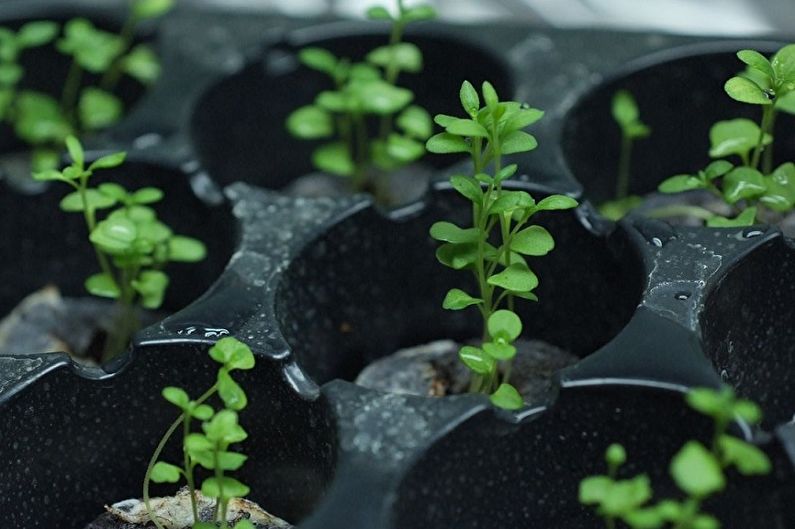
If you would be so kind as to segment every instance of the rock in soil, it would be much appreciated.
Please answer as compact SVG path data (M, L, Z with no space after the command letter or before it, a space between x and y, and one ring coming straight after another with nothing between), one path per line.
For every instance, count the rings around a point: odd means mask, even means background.
M64 298L55 286L47 286L29 295L7 316L0 323L0 352L11 354L29 354L47 352L65 352L77 360L87 364L94 364L99 359L105 335L115 324L118 312L112 302L91 297L79 298ZM141 316L144 324L152 322L161 315L148 313Z
M469 384L470 372L457 357L461 344L448 340L441 340L422 345L400 350L389 356L380 359L367 366L356 379L356 383L364 387L386 392L424 396L443 396L466 393ZM551 388L551 379L556 372L577 362L579 358L555 346L539 340L517 340L517 355L514 360L510 382L516 387L528 403L539 403L543 401Z
M130 499L105 507L107 512L86 526L85 529L156 529L155 525L151 522L144 501L136 499ZM150 499L150 506L161 525L166 529L190 529L194 523L189 490L184 486L176 496ZM232 499L228 505L227 520L231 525L243 519L249 519L257 529L293 529L292 525L283 520L268 513L255 503L244 499ZM195 491L200 521L211 521L215 508L215 500L202 495L200 491Z

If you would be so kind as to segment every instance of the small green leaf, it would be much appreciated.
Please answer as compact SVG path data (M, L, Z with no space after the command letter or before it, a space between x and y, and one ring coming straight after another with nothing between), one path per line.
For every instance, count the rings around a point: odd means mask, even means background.
M591 504L600 504L604 499L613 483L612 479L604 475L596 475L584 478L580 481L578 497L580 503L588 505Z
M402 18L404 22L414 22L430 20L436 18L437 14L435 10L431 5L423 4L407 8L404 12Z
M154 187L145 187L137 190L131 195L134 204L144 205L158 202L163 198L164 194L161 189Z
M108 70L113 62L122 51L123 43L121 37L115 34L98 29L88 20L84 18L76 18L68 21L64 27L64 36L55 44L61 53L73 56L75 61L82 67L92 73L100 74Z
M213 444L206 436L199 433L190 433L184 440L184 446L185 450L192 454L200 452L212 451L214 447Z
M355 171L355 165L352 159L345 143L341 142L336 142L321 146L313 153L312 158L313 164L320 170L333 174L341 176L352 176Z
M692 522L692 529L720 529L721 525L720 521L713 516L708 514L700 514L696 515Z
M63 174L59 171L55 169L49 169L47 170L33 173L33 179L40 181L49 181L64 180Z
M120 185L115 183L102 183L97 188L99 192L120 202L124 202L128 198L128 194L124 188Z
M484 98L485 103L490 112L494 112L496 110L499 103L499 98L497 93L495 89L491 83L486 80L482 85L482 91Z
M433 134L433 124L430 115L421 107L413 105L403 110L396 120L396 125L408 135L419 140L426 140Z
M721 121L714 124L710 130L711 149L709 153L712 158L722 158L732 155L747 156L750 151L756 148L762 135L761 131L758 125L752 121L744 118L732 119L734 120ZM763 139L763 145L769 145L774 139L767 133Z
M452 187L463 196L467 198L478 205L483 199L483 192L480 183L471 178L460 175L453 175L450 180Z
M85 195L87 207L94 210L103 209L113 206L117 201L113 198L103 194L94 189L87 189ZM80 212L84 211L84 203L82 197L79 192L75 191L63 197L60 203L60 208L66 212Z
M218 394L223 401L227 409L239 411L245 408L247 404L247 398L245 393L242 389L231 377L226 369L223 368L219 370L217 378L218 390Z
M737 167L724 177L724 182L723 195L726 201L730 204L734 204L741 200L756 198L762 195L766 190L766 186L764 177L758 170L748 167Z
M506 131L514 131L523 129L533 124L539 120L544 116L544 112L540 110L532 108L520 108L511 115L510 117L505 123L503 130Z
M209 420L213 416L214 412L211 406L204 404L193 407L190 414L195 418L202 421Z
M477 242L480 238L480 231L476 228L463 229L449 222L443 221L434 223L430 230L430 235L436 240L458 244L465 243L472 243Z
M224 365L230 370L238 369L247 370L254 368L255 360L251 349L244 343L233 337L225 337L215 343L209 351L209 355L216 361Z
M516 233L511 241L511 249L521 254L533 256L542 256L548 254L555 246L554 240L551 234L543 226L534 225Z
M472 84L468 81L463 81L459 94L461 103L465 112L473 118L476 118L480 109L480 101L478 93ZM439 124L446 127L442 123Z
M479 298L474 298L462 290L454 288L448 291L443 301L443 308L449 310L460 310L472 305L483 303L483 300Z
M175 0L134 0L132 7L132 11L135 17L139 19L148 19L161 17L171 10L175 4Z
M518 130L509 133L503 139L500 146L502 155L507 155L530 151L536 148L538 144L536 139L531 134Z
M652 508L638 509L628 512L623 515L623 520L633 529L656 529L661 528L665 520L657 509L653 507Z
M252 521L248 519L242 519L238 521L237 521L235 525L234 524L234 529L256 529L256 527ZM194 529L202 529L200 528L194 527Z
M628 513L636 510L647 501L651 498L652 494L649 478L645 475L640 475L630 479L613 482L607 490L605 496L602 500L601 505L601 512L609 516L624 516Z
M223 451L217 453L218 463L219 468L225 471L235 471L242 467L242 466L248 458L246 455L233 452Z
M464 364L473 372L482 375L488 375L492 373L496 370L496 363L494 359L479 348L468 346L463 346L459 351L459 357Z
M168 242L168 260L175 262L197 262L203 260L207 254L206 246L200 241L193 238L182 236L172 236Z
M324 109L315 105L309 105L300 108L291 113L287 118L286 125L289 132L296 137L304 139L313 139L326 138L332 136L334 132L334 125L332 116Z
M488 215L494 215L511 214L515 211L520 210L525 210L532 208L536 205L534 200L527 192L521 191L507 191L503 190L498 198L489 206Z
M516 389L510 384L502 383L490 397L491 403L496 407L508 410L516 410L521 408L525 405L522 397Z
M190 404L190 399L187 393L183 389L176 387L167 387L162 390L162 395L165 400L173 404L183 410L187 410Z
M81 122L86 129L91 130L96 130L105 128L117 122L121 117L123 110L123 105L120 99L109 92L96 88L90 87L83 90L78 104L78 109Z
M777 80L791 83L795 81L795 45L790 44L780 49L773 57L771 61L771 65L776 75Z
M121 66L123 71L140 82L145 85L151 85L159 78L161 71L161 64L154 50L149 46L145 44L139 44L132 49L121 61Z
M697 441L689 441L684 446L674 457L671 462L670 472L677 485L682 491L697 498L704 498L725 488L725 479L719 463L713 454Z
M87 278L84 285L87 291L93 295L100 297L115 299L119 299L121 292L113 278L106 274L102 273L97 273Z
M775 73L769 60L760 53L754 50L747 49L745 50L741 50L737 52L737 57L744 63L771 78L775 77Z
M70 135L66 137L65 143L71 158L74 163L81 168L83 167L84 163L84 152L82 147L80 143L76 137Z
M34 21L22 25L18 31L16 37L16 42L20 48L29 48L38 47L50 43L57 35L60 29L57 23L50 21Z
M611 111L614 119L620 126L624 130L639 119L639 111L635 99L629 91L625 90L619 90L613 95Z
M338 60L332 53L324 49L315 47L301 49L298 56L301 63L310 68L319 71L329 74L333 74L338 65Z
M777 98L775 105L775 107L778 111L782 111L791 114L795 114L795 91L789 92Z
M444 265L457 270L464 269L475 263L478 257L477 248L477 244L451 244L447 243L440 246L436 251L437 260Z
M518 263L511 265L501 272L492 276L487 279L487 283L491 285L500 287L506 290L514 292L530 292L538 286L538 278L526 265Z
M4 64L0 64L0 85L12 88L21 79L24 74L22 67L14 63L8 63ZM8 93L13 95L13 91Z
M487 328L490 336L495 339L500 339L508 342L512 342L518 338L522 331L522 323L517 314L509 310L502 309L494 312L489 318L487 322Z
M59 103L49 95L30 91L21 91L17 97L15 106L16 110L15 131L18 136L28 143L35 145L50 142L61 143L72 131L70 124L61 112Z
M415 161L422 157L425 153L425 149L424 144L417 141L411 138L394 133L389 135L386 145L387 154L393 159L403 163L410 163Z
M756 83L744 77L733 77L725 83L724 88L727 94L734 99L738 101L751 104L768 105L772 104L772 100L763 89L759 87Z
M713 180L722 176L723 176L729 172L734 168L733 164L725 160L717 160L710 163L704 170L704 176L709 180Z
M250 490L246 485L233 478L227 477L223 477L219 479L215 478L208 478L202 484L201 490L202 494L208 497L225 499L234 498L243 498L249 494Z
M738 399L733 403L732 410L732 414L751 425L759 423L762 419L762 412L759 406L755 403L749 400L743 399Z
M761 450L755 446L735 437L728 435L722 435L718 440L718 445L724 464L734 465L741 474L746 475L762 475L770 473L771 469L771 463L766 454Z
M536 209L540 211L563 210L574 208L578 206L578 202L573 198L563 195L552 195L545 198L538 202Z
M609 445L605 453L605 460L609 466L614 467L619 467L625 463L627 459L626 451L623 446L617 443L612 443L614 444Z
M416 45L406 42L401 42L396 44L384 46L376 48L367 54L366 59L370 63L384 68L395 67L400 71L406 71L412 73L417 73L421 71L423 67L423 62L422 53Z
M426 143L426 149L430 152L438 154L467 153L471 152L471 146L464 138L446 132L432 136Z
M350 87L357 100L361 102L362 107L365 112L383 116L394 114L408 105L413 99L414 95L410 90L394 86L382 80L375 80L358 82Z
M181 474L181 469L178 467L164 462L158 461L152 468L150 476L151 481L158 483L176 483L180 480Z
M515 175L518 169L518 164L510 164L499 171L497 175L493 178L495 184L499 184Z
M145 270L139 274L138 278L132 281L132 286L141 295L141 304L144 308L151 309L159 308L162 304L165 292L169 283L169 278L164 272L157 270Z
M493 358L498 361L505 361L513 359L516 355L517 351L516 347L508 343L486 342L482 344L483 351Z
M100 157L89 165L89 170L91 171L101 169L106 169L118 167L126 160L126 152L118 152Z
M658 189L660 192L669 194L682 192L697 189L707 188L707 184L699 178L692 175L684 174L680 174L668 178L659 184Z
M755 223L757 211L757 207L749 207L733 219L731 219L716 215L708 220L706 225L709 227L721 228L740 227L744 227L751 226Z
M446 128L447 132L458 136L469 137L474 137L489 138L489 132L479 123L470 119L456 119L448 124Z
M367 18L374 20L392 20L392 16L387 9L381 6L374 6L367 9L366 14Z

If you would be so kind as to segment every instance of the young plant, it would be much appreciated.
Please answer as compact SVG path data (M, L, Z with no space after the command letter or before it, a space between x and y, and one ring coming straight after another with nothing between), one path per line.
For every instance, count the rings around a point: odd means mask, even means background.
M522 397L510 383L511 363L517 352L514 343L522 332L522 321L514 311L515 298L538 301L533 291L538 285L538 278L528 265L525 256L544 256L554 248L553 236L541 225L528 225L536 212L574 208L578 204L573 198L554 194L537 202L527 192L504 189L503 182L517 172L517 165L503 166L503 156L534 150L537 144L535 138L522 130L543 117L543 112L512 101L501 102L493 86L486 81L481 89L486 106L481 107L480 97L470 82L464 82L460 91L460 99L467 118L437 115L434 120L446 130L427 141L427 150L436 153L465 153L471 156L474 167L473 176L455 175L450 179L452 187L472 203L472 227L461 227L449 222L436 222L429 231L433 238L443 243L436 252L437 259L446 267L470 271L478 285L475 296L456 288L448 291L442 306L450 310L460 310L473 305L479 310L483 322L482 343L479 347L463 346L459 353L460 360L472 371L470 390L490 395L494 405L508 409L517 409L523 405Z
M57 37L60 29L54 22L35 22L24 25L16 35L4 28L0 28L0 115L13 126L17 136L33 147L32 166L37 171L56 168L66 137L100 130L116 123L123 115L123 103L114 92L123 73L146 85L153 83L159 75L160 64L152 48L144 43L133 47L134 32L141 21L160 17L172 8L174 0L134 0L128 17L119 35L98 29L88 19L76 18L65 23L63 35L56 41L57 50L71 58L71 65L59 100L46 93L29 90L16 90L16 85L25 73L17 61L18 53L24 49L49 43ZM84 73L91 74L97 83L83 86Z
M727 94L736 101L762 107L761 124L743 118L717 122L710 130L711 146L709 156L717 160L695 174L679 174L660 183L659 190L665 193L676 193L697 189L706 189L734 208L737 217L726 218L695 206L675 206L656 212L655 216L686 214L704 218L708 226L719 227L747 226L764 221L772 215L786 213L795 208L795 164L789 162L773 168L774 127L779 110L795 114L795 45L788 45L781 49L769 60L755 50L742 50L737 53L738 58L747 65L747 71L728 80L724 87ZM739 165L727 161L732 156Z
M615 529L622 523L634 529L656 529L664 527L675 529L718 529L721 523L713 516L702 511L704 502L725 488L727 478L725 472L732 468L745 476L769 474L772 466L765 453L755 446L729 434L727 430L732 421L739 419L753 426L761 421L761 411L753 402L737 398L729 387L718 390L700 388L692 390L686 396L687 403L695 410L713 418L714 432L709 447L696 440L688 441L673 458L669 467L669 473L685 497L681 499L666 499L650 505L653 494L649 478L644 474L628 479L618 479L617 474L627 457L624 448L617 443L608 447L605 456L608 468L607 474L587 477L580 482L579 501L586 505L593 505L608 529Z
M247 397L244 391L231 375L234 370L251 370L255 364L254 356L248 346L232 337L227 337L218 341L209 351L210 357L220 364L215 384L193 401L183 388L167 387L162 390L163 397L180 410L180 414L159 442L147 468L143 485L143 497L150 520L159 529L165 529L151 509L149 490L150 482L161 483L177 483L184 480L189 490L195 529L230 529L226 513L231 499L248 496L249 486L226 474L240 469L247 459L246 455L230 449L232 445L242 442L249 436L238 422L238 413L247 406ZM182 449L183 459L180 466L159 460L162 450L180 426L182 426ZM205 496L217 500L211 520L201 520L196 495L198 489ZM202 481L201 486L197 488L196 471L198 466L211 472L211 476ZM250 520L240 520L234 525L234 529L255 529ZM220 400L221 409L217 411L206 402L216 395ZM192 426L194 419L201 422L201 432L193 431Z
M634 142L650 135L651 129L640 120L638 106L632 94L626 90L620 90L614 94L612 102L612 114L615 121L620 127L622 136L615 193L613 200L603 203L599 209L604 216L612 220L618 220L640 204L643 198L635 195L629 195L629 187L631 176L631 164L632 150Z
M102 157L87 166L82 146L74 136L67 136L65 142L72 160L72 164L61 171L53 169L34 173L34 179L41 181L61 181L74 189L60 201L60 207L63 211L83 214L100 270L86 279L85 288L95 296L117 299L119 320L107 337L102 359L108 359L123 351L132 335L138 328L138 306L148 309L160 308L170 277L161 269L169 262L196 262L204 259L206 252L204 244L193 238L177 235L159 219L150 205L163 199L163 191L154 187L145 187L132 192L115 183L105 183L90 188L91 179L95 171L119 167L125 159L125 153L119 152ZM97 213L103 210L110 210L103 220L97 219Z
M369 19L390 21L392 25L389 43L370 51L364 63L354 63L349 59L336 57L329 51L316 47L303 49L299 55L301 62L308 67L328 75L334 83L334 89L321 92L312 104L295 110L286 120L287 130L297 138L309 140L330 140L313 151L312 160L317 170L348 178L356 191L374 188L377 171L389 172L416 161L425 154L423 143L433 133L430 115L421 107L410 104L415 97L411 91L396 85L400 72L419 73L423 66L422 53L416 45L401 41L406 27L409 23L435 18L435 12L430 6L424 5L407 8L402 0L398 0L398 10L394 16L384 7L372 7L367 12Z

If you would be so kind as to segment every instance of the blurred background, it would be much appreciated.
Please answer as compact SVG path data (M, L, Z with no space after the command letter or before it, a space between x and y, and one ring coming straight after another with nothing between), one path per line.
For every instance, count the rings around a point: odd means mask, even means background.
M614 27L639 30L656 30L681 34L752 35L774 32L790 34L795 30L795 0L426 0L437 7L443 19L459 22L494 20L531 21L556 27ZM190 0L197 3L222 5L261 11L274 11L293 16L308 16L329 15L357 17L373 4L390 4L384 0ZM417 1L407 0L408 6Z

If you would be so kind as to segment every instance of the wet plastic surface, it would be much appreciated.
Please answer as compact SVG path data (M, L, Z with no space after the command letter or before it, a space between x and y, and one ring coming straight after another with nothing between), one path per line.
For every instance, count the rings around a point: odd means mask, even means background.
M708 436L709 426L686 409L679 393L690 387L726 382L761 404L768 419L757 439L775 460L774 477L739 481L713 509L728 527L786 529L795 517L792 357L793 247L775 228L733 229L673 228L664 223L629 217L615 226L595 216L587 199L599 201L612 185L602 149L613 133L595 126L603 80L635 82L625 63L652 66L678 54L700 54L713 45L709 39L587 31L550 31L531 27L418 25L413 38L430 44L428 69L436 54L477 48L431 91L418 79L419 99L435 112L433 95L454 102L461 73L503 80L506 94L546 110L546 118L533 127L541 148L519 159L521 175L515 184L538 196L561 191L587 200L577 211L538 219L553 232L559 248L533 264L541 278L539 306L526 306L527 335L566 348L583 360L560 375L551 394L518 413L497 412L481 397L469 395L439 399L383 394L348 383L366 362L400 347L438 338L468 338L477 325L474 314L441 310L443 292L464 279L435 263L427 230L433 221L465 215L441 171L428 196L392 213L375 209L364 195L340 199L291 199L261 187L279 188L290 175L284 170L305 162L304 146L262 131L281 131L286 101L311 86L287 86L298 70L279 71L286 43L343 42L351 54L374 40L367 26L349 23L323 24L254 15L183 9L162 22L156 41L165 61L163 77L119 126L94 140L96 150L129 149L132 172L156 180L176 202L162 213L175 227L212 244L209 262L184 274L172 288L173 315L138 334L131 354L102 371L76 368L61 355L0 355L0 509L14 527L81 527L100 513L104 504L139 495L144 462L174 414L158 395L164 384L182 385L195 394L210 381L206 347L228 333L249 343L259 358L258 368L243 379L252 403L242 421L252 435L244 450L252 456L242 477L253 487L252 499L302 529L388 529L442 526L524 528L530 525L587 528L601 525L575 501L580 478L601 470L601 454L610 441L626 442L633 471L649 471L660 494L674 492L663 470L684 439ZM77 221L46 222L21 213L56 211L52 194L24 197L3 192L3 256L20 264L4 274L0 300L9 307L45 277L63 282L67 292L79 290L89 259L74 248L84 235ZM724 52L763 43L721 42ZM680 80L697 61L676 62ZM685 149L681 164L694 163ZM1 18L13 9L0 5Z

